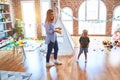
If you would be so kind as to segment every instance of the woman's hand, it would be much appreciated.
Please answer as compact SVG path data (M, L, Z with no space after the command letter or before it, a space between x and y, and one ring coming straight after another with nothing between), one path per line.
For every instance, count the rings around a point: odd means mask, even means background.
M62 30L62 28L60 27L56 27L58 28L54 28L57 29Z
M63 32L59 29L55 29L54 32L56 32L60 34Z

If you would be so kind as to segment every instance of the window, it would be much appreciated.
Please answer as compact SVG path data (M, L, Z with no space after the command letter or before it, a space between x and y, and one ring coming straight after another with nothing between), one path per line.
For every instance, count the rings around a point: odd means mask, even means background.
M70 34L72 35L73 33L73 16L72 18L73 14L72 10L68 7L66 7L62 9L61 17L64 25L66 29L69 33Z
M79 13L78 14L79 18L78 21L79 19L78 25L79 23L79 34L81 34L83 29L87 29L89 33L89 34L94 35L104 35L106 30L106 8L103 2L99 0L87 0L85 1L81 4L81 5L79 9ZM98 7L95 7L96 6Z
M100 7L99 6L99 1L101 0L97 1L99 0L86 0L85 3L85 20L98 20L99 18L99 11ZM93 16L93 14L94 14L94 15ZM89 15L90 15L90 16L89 17Z
M41 19L41 23L42 27L41 26L42 32L42 36L45 36L46 35L44 25L46 17L46 14L47 10L51 8L51 7L50 3L51 5L50 0L40 0L40 4L41 8L40 6L41 11L40 9L41 13L41 17L40 15Z
M117 6L114 11L113 17L112 30L112 34L118 29L120 29L120 6Z

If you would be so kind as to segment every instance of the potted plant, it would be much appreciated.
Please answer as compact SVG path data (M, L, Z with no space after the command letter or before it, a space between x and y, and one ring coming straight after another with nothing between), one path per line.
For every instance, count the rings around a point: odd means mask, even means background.
M24 38L23 31L23 24L21 20L19 19L15 19L15 21L13 31L13 36L12 34L14 44L13 49L13 55L16 51L19 52L18 49L17 45L18 46L21 46L22 52L24 56L24 50L23 46L19 45L20 41L19 40L23 38Z
M15 21L13 31L13 38L16 42L17 41L20 39L24 38L23 31L23 24L21 20L19 19L15 19Z

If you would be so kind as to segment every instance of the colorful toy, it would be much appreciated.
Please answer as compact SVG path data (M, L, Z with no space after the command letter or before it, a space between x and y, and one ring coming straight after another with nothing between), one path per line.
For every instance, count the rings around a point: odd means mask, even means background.
M113 41L113 44L118 47L120 47L120 30L119 29L115 31L112 37Z
M113 47L114 46L112 42L108 41L103 41L102 43L106 49L107 48L109 50L111 50Z

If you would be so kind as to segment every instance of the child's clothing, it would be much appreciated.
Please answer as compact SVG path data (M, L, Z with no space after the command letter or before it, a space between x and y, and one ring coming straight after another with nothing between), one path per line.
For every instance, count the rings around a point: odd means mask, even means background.
M79 40L80 46L82 48L88 48L88 47L89 41L90 43L89 37L85 37L81 36Z
M88 53L88 48L80 48L80 52L78 53L83 53L84 50L84 53Z
M88 52L88 48L89 42L90 42L89 37L85 37L81 36L79 40L80 46L80 52L78 53L83 53L83 50L85 54L86 53Z

